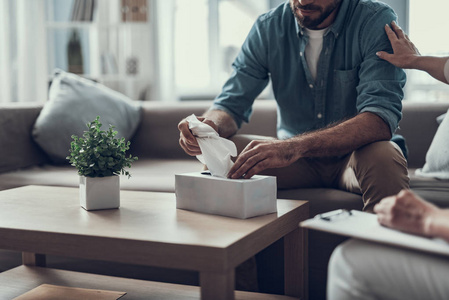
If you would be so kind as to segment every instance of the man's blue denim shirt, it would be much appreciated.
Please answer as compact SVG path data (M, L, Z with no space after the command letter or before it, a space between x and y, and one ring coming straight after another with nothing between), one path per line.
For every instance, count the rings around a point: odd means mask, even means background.
M223 110L229 113L240 127L243 121L249 122L254 100L266 86L271 77L274 95L278 106L278 122L277 126L278 138L284 139L353 117L362 112L372 112L381 117L389 126L392 134L396 130L401 117L403 89L406 79L404 71L377 57L375 52L383 50L392 53L392 48L383 28L397 18L393 10L384 4L367 0L343 0L335 20L323 38L323 47L319 59L316 80L311 77L304 53L309 38L298 24L290 8L288 1L258 18L243 45L241 50L233 64L234 72L225 84L221 93L215 100L211 109Z

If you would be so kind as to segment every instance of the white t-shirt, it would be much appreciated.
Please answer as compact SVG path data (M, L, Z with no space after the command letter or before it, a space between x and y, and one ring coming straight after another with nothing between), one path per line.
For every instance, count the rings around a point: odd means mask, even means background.
M313 79L316 79L317 73L317 66L319 58L321 53L323 42L323 37L326 32L328 28L317 30L312 30L305 28L305 31L309 38L308 44L306 46L305 51L305 55L307 63Z

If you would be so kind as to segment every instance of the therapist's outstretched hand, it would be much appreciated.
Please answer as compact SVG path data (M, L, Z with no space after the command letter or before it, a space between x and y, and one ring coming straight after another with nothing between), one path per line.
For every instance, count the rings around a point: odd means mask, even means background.
M390 28L389 24L385 25L385 30L392 46L394 54L390 54L384 51L380 51L376 53L380 58L385 60L396 66L401 68L408 69L415 68L414 62L420 55L419 51L400 27L393 21Z
M179 143L181 147L188 155L192 156L201 155L201 150L195 136L194 136L189 128L189 123L184 119L178 124L178 128L180 132L180 136ZM218 127L213 121L203 117L198 117L198 120L205 123L210 126L216 131L218 132Z
M432 236L429 232L429 226L432 219L439 209L432 204L424 200L409 190L403 190L396 195L385 198L374 207L374 211L377 215L379 223L385 226L406 232L423 236Z
M249 143L245 148L238 156L233 166L228 173L228 177L234 179L243 178L248 179L255 175L267 169L284 167L290 165L296 160L294 151L294 147L290 147L288 140L257 140Z

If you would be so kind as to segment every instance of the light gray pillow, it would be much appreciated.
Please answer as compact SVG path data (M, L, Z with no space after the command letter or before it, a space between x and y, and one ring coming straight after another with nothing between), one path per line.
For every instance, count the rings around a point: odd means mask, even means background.
M141 106L139 101L134 101L125 96L98 83L61 70L56 70L52 82L49 93L49 99L45 104L34 125L32 135L37 144L44 150L52 161L57 164L69 162L65 159L69 154L71 135L81 136L87 128L86 124L94 120L96 116L100 116L100 121L103 125L101 130L107 130L110 124L115 126L119 138L123 137L127 140L131 139L141 120Z
M446 114L441 116L437 118L437 120L443 118L439 126L430 146L426 155L426 162L423 168L416 171L416 175L420 176L437 178L440 179L449 179L449 118Z

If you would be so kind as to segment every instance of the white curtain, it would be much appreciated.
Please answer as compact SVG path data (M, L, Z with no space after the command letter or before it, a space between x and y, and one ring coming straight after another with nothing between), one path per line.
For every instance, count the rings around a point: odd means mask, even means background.
M10 54L9 31L10 33L9 5L8 1L0 1L0 103L5 102L9 102L11 99L11 91L12 93L11 84L12 86L10 72L11 71Z
M155 42L156 48L154 49L155 57L155 74L154 91L151 98L166 101L176 101L174 66L174 16L175 4L174 0L155 0L153 3L155 7L155 12L153 16L155 20L154 22Z
M0 102L43 102L47 100L48 81L46 41L44 0L0 0L0 7Z

